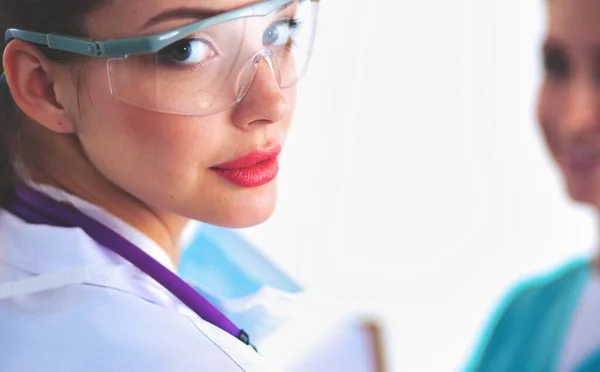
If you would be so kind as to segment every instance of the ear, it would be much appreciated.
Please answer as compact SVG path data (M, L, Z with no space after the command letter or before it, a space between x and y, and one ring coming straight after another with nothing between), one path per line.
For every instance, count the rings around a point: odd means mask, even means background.
M50 130L57 133L72 133L76 130L68 108L72 99L74 90L71 78L66 73L68 69L48 59L40 50L30 43L19 40L11 40L4 50L3 62L6 76L14 101L26 116Z

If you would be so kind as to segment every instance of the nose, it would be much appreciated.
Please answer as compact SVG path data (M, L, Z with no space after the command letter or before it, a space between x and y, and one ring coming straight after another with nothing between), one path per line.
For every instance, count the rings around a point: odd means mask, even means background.
M290 105L287 99L279 85L277 77L278 72L276 66L269 56L259 56L246 68L250 69L246 76L248 76L250 85L242 99L234 108L232 115L232 122L237 127L245 130L258 125L270 125L279 122L286 117L290 109Z
M565 120L566 129L571 132L578 133L594 130L600 130L600 91L597 86L593 86L590 84L581 84L574 87L570 93L568 108Z

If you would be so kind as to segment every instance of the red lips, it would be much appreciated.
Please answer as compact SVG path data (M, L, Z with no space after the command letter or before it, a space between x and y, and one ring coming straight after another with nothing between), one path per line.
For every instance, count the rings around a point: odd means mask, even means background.
M279 164L277 158L281 151L281 146L276 146L266 150L256 150L234 160L212 167L211 170L224 179L238 186L248 188L258 187L267 184L277 177L279 169Z

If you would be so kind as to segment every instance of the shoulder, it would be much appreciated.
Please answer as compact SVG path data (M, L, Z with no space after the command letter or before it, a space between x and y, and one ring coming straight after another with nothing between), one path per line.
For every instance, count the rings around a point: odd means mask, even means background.
M521 348L521 338L536 332L536 327L549 319L566 312L570 303L574 301L585 281L589 272L590 261L586 258L579 258L568 262L553 270L527 279L521 282L508 291L490 317L477 345L468 370L472 370L495 350L501 350L505 353L511 353L511 348Z
M587 275L590 262L588 258L577 258L566 263L553 270L540 275L534 276L523 281L514 287L507 295L499 308L504 316L507 317L512 313L530 309L533 303L539 304L539 301L546 301L556 302L561 300L560 296L565 294L565 289L571 289L579 284ZM553 296L546 296L551 293Z
M76 285L23 298L0 301L0 370L39 371L43 370L64 371L192 371L239 371L243 370L228 352L189 318L173 310L161 307L128 294L111 289L82 285Z

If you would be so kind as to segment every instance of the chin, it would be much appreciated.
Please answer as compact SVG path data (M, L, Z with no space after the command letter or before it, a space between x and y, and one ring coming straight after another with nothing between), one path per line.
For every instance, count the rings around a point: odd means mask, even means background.
M200 221L214 225L229 228L246 228L255 226L261 224L270 218L275 210L277 200L276 185L268 185L260 188L252 189L243 189L234 191L227 197L220 199L213 199L209 202L211 213L196 216ZM206 211L206 203L201 207Z
M239 211L239 213L234 213L219 220L212 224L223 227L236 229L247 228L259 225L268 220L272 215L274 210L274 206L271 208L265 208L250 210Z
M594 187L594 185L577 183L573 182L567 182L566 187L567 192L569 196L572 201L579 204L590 205L596 205L600 206L600 188Z

